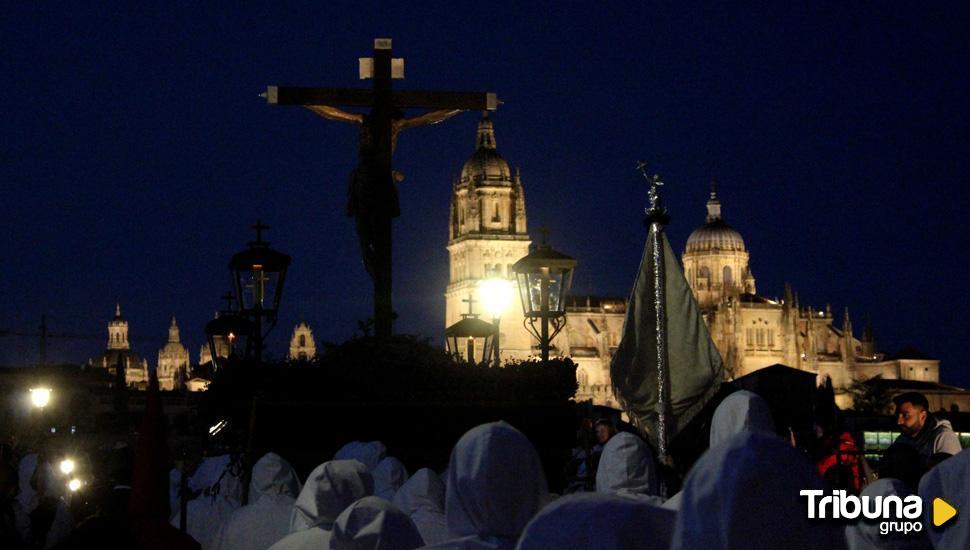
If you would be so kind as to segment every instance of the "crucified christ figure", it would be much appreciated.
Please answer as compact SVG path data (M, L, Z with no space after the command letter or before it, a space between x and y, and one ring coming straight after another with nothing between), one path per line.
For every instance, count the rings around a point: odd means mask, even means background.
M349 178L347 214L355 218L362 259L367 272L374 278L376 224L377 220L394 218L400 216L400 205L396 184L404 179L400 172L393 170L384 171L374 168L380 165L379 158L380 154L370 114L349 112L327 105L306 105L308 109L319 115L331 120L354 124L359 127L358 140L358 163ZM430 111L414 117L405 117L399 109L392 115L390 143L392 156L399 132L404 129L433 124L446 120L463 111L459 109Z

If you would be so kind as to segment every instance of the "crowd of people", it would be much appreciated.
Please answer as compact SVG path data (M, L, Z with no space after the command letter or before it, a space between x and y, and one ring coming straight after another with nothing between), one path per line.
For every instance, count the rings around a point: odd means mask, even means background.
M16 470L5 455L2 473L2 548L83 548L140 547L242 550L469 548L643 548L705 549L710 548L970 548L970 518L960 518L941 529L931 528L929 502L939 496L955 507L970 503L970 450L963 450L947 421L934 418L921 394L905 394L896 398L897 421L903 433L882 459L878 481L860 473L842 487L866 497L922 495L926 527L918 532L882 534L876 523L810 519L802 490L832 491L828 458L813 457L778 434L769 406L756 394L742 390L728 395L716 409L710 423L709 448L691 467L682 484L665 482L663 463L644 439L603 418L593 426L596 440L592 452L580 449L576 469L580 482L568 485L563 496L550 493L537 451L523 434L504 421L478 425L458 439L442 472L423 467L412 473L378 441L349 443L302 479L284 457L269 452L253 464L248 484L248 504L242 506L244 477L229 455L206 457L184 483L179 470L172 470L162 501L167 497L168 524L130 522L140 496L131 494L133 482L116 481L105 509L75 525L49 464L36 454L23 455ZM837 459L836 463L861 471L859 462ZM138 479L138 465L126 474Z

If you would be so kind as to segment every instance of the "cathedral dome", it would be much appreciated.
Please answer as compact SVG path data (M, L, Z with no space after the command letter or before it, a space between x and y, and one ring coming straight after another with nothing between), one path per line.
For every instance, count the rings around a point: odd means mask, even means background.
M686 252L727 251L746 251L745 244L740 233L722 220L720 209L720 203L713 189L707 205L708 214L705 225L695 230L688 238L686 245Z
M476 144L476 150L463 166L460 179L460 185L485 185L512 186L512 180L511 172L508 162L497 152L493 125L486 112L478 125Z

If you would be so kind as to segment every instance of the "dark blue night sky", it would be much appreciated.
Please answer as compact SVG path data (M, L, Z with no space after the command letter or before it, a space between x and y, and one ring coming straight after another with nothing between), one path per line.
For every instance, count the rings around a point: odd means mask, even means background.
M970 162L970 20L967 3L928 7L777 2L747 6L666 7L648 3L413 3L365 5L360 2L268 3L262 9L204 2L159 2L152 8L30 2L8 6L0 23L2 236L0 329L31 332L46 312L51 331L94 335L93 339L55 339L50 359L82 361L99 353L116 300L129 320L135 350L154 359L175 314L195 361L204 328L229 284L228 257L252 237L248 226L259 217L271 227L268 240L294 258L271 353L281 356L293 325L303 316L322 340L343 341L371 314L371 284L359 262L352 220L344 215L347 177L356 160L356 130L295 107L269 107L256 95L269 84L357 86L357 57L370 55L373 37L393 37L395 55L407 59L403 88L490 90L506 102L494 116L500 152L523 174L531 236L548 225L553 246L579 259L574 292L626 296L634 279L643 243L642 212L647 192L633 165L642 157L662 176L673 222L668 231L676 251L704 218L709 181L716 176L726 221L743 233L760 294L778 296L789 281L805 305L849 307L858 332L869 314L880 350L892 353L909 344L942 360L942 382L970 386L967 358L967 220ZM465 113L440 125L406 131L399 140L395 165L408 177L400 187L403 215L395 223L396 330L441 339L447 278L447 220L452 179L473 149L477 113ZM0 336L0 365L37 361L37 338Z

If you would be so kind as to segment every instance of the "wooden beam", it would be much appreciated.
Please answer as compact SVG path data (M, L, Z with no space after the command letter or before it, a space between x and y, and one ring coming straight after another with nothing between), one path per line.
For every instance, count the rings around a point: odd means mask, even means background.
M282 105L335 105L368 107L373 105L373 91L368 89L326 88L276 86L268 86L264 96L269 104Z
M452 109L487 110L496 110L498 103L496 94L485 92L450 92L428 91L393 91L394 105L399 108Z
M277 86L268 86L264 96L269 104L282 105L320 105L369 107L373 105L373 91L366 89L327 88ZM498 101L495 93L479 92L400 91L392 91L394 107L401 108L447 109L492 110L497 109Z

